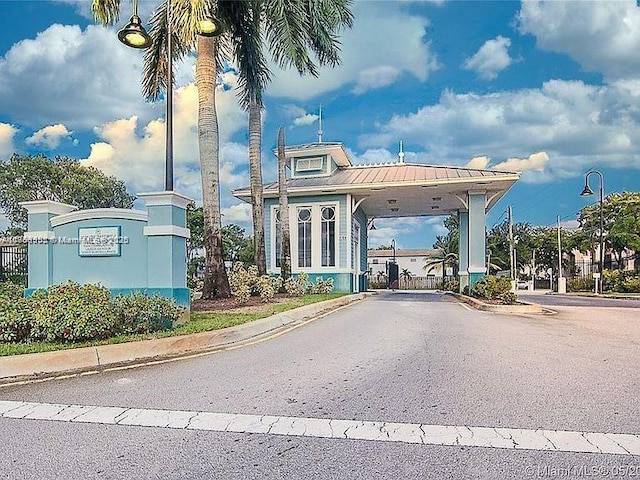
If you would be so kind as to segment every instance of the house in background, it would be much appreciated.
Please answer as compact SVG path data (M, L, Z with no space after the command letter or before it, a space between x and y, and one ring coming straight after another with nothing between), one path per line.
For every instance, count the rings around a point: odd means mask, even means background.
M476 281L486 274L485 255L486 213L520 177L518 173L424 164L409 164L404 162L404 152L400 151L397 162L371 165L354 165L342 143L320 142L286 147L289 174L287 182L293 275L305 271L312 281L319 276L333 279L335 291L354 292L365 290L368 271L367 246L367 229L370 220L374 218L433 216L458 214L460 226L460 277L462 287ZM276 275L280 273L280 252L278 182L273 182L263 186L267 272ZM250 187L232 192L238 198L250 203Z
M368 250L367 266L372 279L382 275L386 275L387 271L386 267L387 263L395 260L398 266L399 271L407 270L414 277L436 277L442 279L442 265L435 265L427 271L424 267L426 263L425 258L436 258L438 254L438 250L420 249L402 249L394 251L389 249Z

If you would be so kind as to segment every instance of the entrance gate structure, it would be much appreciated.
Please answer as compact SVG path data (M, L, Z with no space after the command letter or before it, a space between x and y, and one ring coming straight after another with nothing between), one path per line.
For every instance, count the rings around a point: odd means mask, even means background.
M520 177L520 173L464 167L405 163L401 152L397 163L354 165L342 143L326 142L291 146L286 149L289 173L287 181L291 243L292 273L306 272L313 279L317 276L333 279L335 291L361 291L366 288L364 279L367 262L367 226L372 218L382 218L457 215L459 222L459 265L460 289L472 285L486 274L485 250L486 238L486 214ZM279 274L280 243L278 229L278 183L264 185L265 235L267 270L274 275ZM236 197L249 202L252 194L249 187L233 191ZM352 242L355 233L359 232L359 242Z

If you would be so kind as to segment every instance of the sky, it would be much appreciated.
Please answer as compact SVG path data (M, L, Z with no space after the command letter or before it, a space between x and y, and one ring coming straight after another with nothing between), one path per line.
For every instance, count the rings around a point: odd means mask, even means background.
M277 173L274 153L278 128L283 125L288 145L316 141L318 109L322 104L324 140L343 142L356 164L396 161L399 141L403 140L407 162L521 170L522 178L488 214L488 228L505 220L507 207L512 206L515 221L541 226L554 226L558 215L565 226L575 226L577 211L598 199L580 197L586 172L594 168L604 173L604 192L640 191L640 10L635 1L465 1L359 0L353 4L354 28L341 32L342 64L335 69L321 68L319 77L301 77L294 71L284 71L272 64L273 80L266 91L263 138L263 173L265 181L275 180ZM164 102L146 103L140 89L142 54L119 43L116 33L127 21L131 3L123 0L121 21L111 29L94 24L87 0L0 1L0 161L14 154L68 155L124 180L132 193L162 189L164 169ZM248 184L247 116L237 103L235 71L230 67L221 75L218 96L223 220L250 229L250 206L232 197L231 190ZM176 190L197 200L201 198L197 138L197 94L194 84L194 55L177 65L174 119ZM436 236L445 233L441 217L378 220L368 242L372 248L395 239L398 248L430 248ZM158 2L140 0L140 15L146 23ZM591 176L594 191L598 186L597 177Z

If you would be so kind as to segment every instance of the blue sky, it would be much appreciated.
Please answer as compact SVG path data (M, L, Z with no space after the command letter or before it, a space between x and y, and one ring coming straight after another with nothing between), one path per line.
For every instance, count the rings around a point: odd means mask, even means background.
M559 215L567 225L575 224L576 212L590 201L579 197L585 172L594 167L605 174L605 191L640 191L640 9L634 1L583 2L383 1L362 0L354 3L355 27L343 33L343 64L334 70L322 69L319 78L301 78L294 72L274 69L274 79L266 93L263 152L265 181L276 178L275 160L271 153L279 126L285 126L289 145L316 140L318 106L323 104L324 140L344 142L356 163L394 161L399 140L403 140L408 162L516 169L523 172L522 180L489 212L488 227L503 219L508 205L513 207L515 221L551 226ZM129 15L129 2L123 1L123 19L114 30L94 25L86 1L0 1L0 160L16 152L72 156L125 180L133 193L162 188L164 149L163 103L145 104L140 92L141 53L119 44L115 33ZM218 96L221 136L222 203L225 220L249 228L249 208L231 196L230 191L247 183L247 118L236 102L234 72L222 75L226 87ZM193 57L179 65L175 105L176 189L197 199L200 195L196 127L197 96L193 84ZM437 234L443 233L442 217L378 222L369 242L374 247L393 238L404 248L429 248ZM141 16L146 20L158 3L141 0Z

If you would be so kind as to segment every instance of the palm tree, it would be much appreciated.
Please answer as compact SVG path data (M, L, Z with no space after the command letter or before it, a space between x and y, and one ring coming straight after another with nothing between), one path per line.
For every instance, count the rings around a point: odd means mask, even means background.
M409 280L413 277L412 273L407 269L405 268L404 270L403 268L399 275L401 280L405 280L403 281L408 284Z
M240 77L240 102L249 113L249 156L252 214L254 237L254 259L260 273L266 273L266 263L264 235L263 184L262 180L261 157L263 93L271 78L262 44L263 32L275 61L282 68L295 67L301 75L305 74L318 75L317 67L309 55L309 50L314 53L320 65L336 66L339 62L339 43L336 33L339 29L352 27L353 17L349 7L353 0L335 0L331 2L319 2L315 0L302 0L294 2L283 0L250 0L243 2L220 2L219 14L228 21L230 30L235 41L232 46Z
M450 231L446 236L437 236L436 241L433 246L436 250L436 255L424 257L425 264L423 268L427 273L432 271L439 266L442 265L442 276L445 277L446 266L453 266L455 272L455 268L458 264L459 259L458 254L458 231Z
M181 59L197 45L196 80L199 97L199 139L203 202L205 214L205 279L202 298L227 297L230 291L223 261L221 227L219 177L219 147L218 126L215 105L215 83L219 64L224 60L235 60L239 67L240 101L249 111L250 141L250 167L256 263L261 272L265 272L264 231L262 192L262 177L260 161L262 94L271 77L263 54L261 24L265 25L264 37L275 60L282 67L295 66L299 72L317 75L317 68L309 56L309 49L313 52L321 65L334 65L338 64L339 42L335 33L339 28L352 26L351 0L338 0L331 2L319 2L315 0L247 0L241 1L219 0L171 0L171 25L174 61ZM168 84L166 40L167 30L167 0L163 1L150 21L153 44L145 54L143 81L143 92L147 98L155 100ZM105 26L118 21L121 0L93 0L92 7L95 18ZM198 22L214 12L228 33L217 39L199 36L197 29Z
M286 162L285 149L284 130L281 126L278 133L278 174L279 191L280 243L280 256L281 276L283 283L291 276L290 232L289 228L288 201L286 179Z

